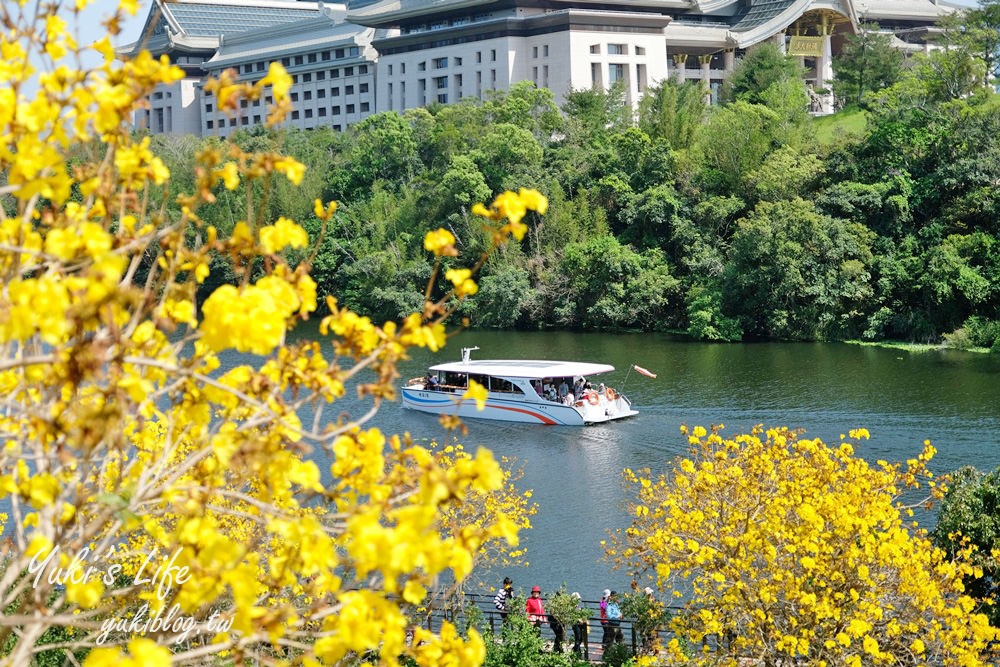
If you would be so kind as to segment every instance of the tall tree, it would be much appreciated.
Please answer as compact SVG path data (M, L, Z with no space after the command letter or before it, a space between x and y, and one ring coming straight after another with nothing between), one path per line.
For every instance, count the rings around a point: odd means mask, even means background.
M848 36L840 53L833 58L834 77L833 88L837 98L863 107L866 93L885 88L894 84L901 77L904 58L903 52L892 46L892 35L879 32L877 24L861 24L857 32Z
M723 88L723 99L728 102L743 101L755 104L765 104L764 92L772 85L789 79L802 80L802 69L796 59L781 53L776 44L768 42L755 47L739 60Z
M651 137L666 139L671 148L678 149L688 148L692 143L707 111L704 83L694 81L687 81L680 83L671 78L648 88L640 102L639 111L639 127Z
M996 84L996 80L1000 75L1000 0L980 0L978 7L967 12L966 17L966 38L972 50L983 63L985 71L985 75L982 83L986 88Z

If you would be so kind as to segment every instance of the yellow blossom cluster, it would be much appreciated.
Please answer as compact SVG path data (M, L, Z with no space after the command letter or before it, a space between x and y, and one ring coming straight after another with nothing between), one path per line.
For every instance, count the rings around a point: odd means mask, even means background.
M881 462L872 466L854 454L859 441L869 434L861 428L834 446L783 428L756 428L750 433L723 439L719 429L683 429L691 447L690 456L676 460L671 474L652 479L648 471L626 471L626 478L636 489L632 526L620 532L608 548L611 555L633 571L650 571L661 586L683 599L685 611L674 616L671 629L697 646L715 647L715 651L687 653L677 638L667 647L679 663L735 665L749 655L771 665L789 661L810 665L984 665L984 651L995 635L985 616L974 612L975 602L964 594L961 579L972 567L962 560L948 561L898 502L905 488L933 480L926 466L934 451L930 444L906 466Z
M469 665L483 661L483 640L473 631L463 635L447 622L434 633L414 627L414 612L443 580L461 582L485 553L517 558L518 533L533 512L526 495L516 493L510 473L488 453L425 447L365 426L383 401L395 397L398 364L414 346L438 350L446 341L444 302L432 302L397 323L377 324L327 298L318 339L288 344L286 333L320 308L308 260L309 234L283 215L271 220L262 201L277 174L297 185L306 167L289 157L210 142L198 153L188 191L170 191L180 213L169 216L150 202L165 196L172 177L147 138L133 133L129 120L158 85L179 81L182 70L144 53L116 63L109 38L95 45L104 62L89 71L74 68L76 45L65 19L86 4L55 1L21 11L29 2L0 5L5 31L0 37L0 172L6 174L0 220L0 499L5 505L0 570L0 666L28 664L51 643L38 641L53 626L66 627L66 649L86 657L84 665L247 664L354 664L377 655L380 664ZM231 72L206 87L224 111L267 93L276 101L268 122L278 122L288 108L289 75L275 63L260 81L240 84ZM544 211L545 199L535 191L499 196L490 213L503 237L516 236L526 210ZM250 194L228 235L205 223L200 214L222 192L247 184ZM475 294L474 268L446 267L449 298ZM454 237L441 230L429 234L424 246L440 258L454 256ZM352 389L363 403L362 414L350 416L336 403ZM130 630L156 614L170 614L180 625ZM236 281L210 289L213 267L224 264ZM314 212L323 225L333 220L338 205L316 201ZM482 402L486 389L473 384L464 398ZM122 9L105 24L115 34Z

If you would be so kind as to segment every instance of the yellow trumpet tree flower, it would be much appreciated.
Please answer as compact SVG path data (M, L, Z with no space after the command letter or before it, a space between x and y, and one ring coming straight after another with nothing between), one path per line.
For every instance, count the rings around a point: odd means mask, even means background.
M869 435L859 429L834 447L783 428L755 430L729 439L700 427L688 432L690 455L676 460L669 474L653 478L648 471L625 471L626 482L635 489L631 526L618 532L607 546L609 555L635 575L653 575L660 588L677 596L684 608L670 620L675 637L666 648L678 664L737 665L750 658L762 665L985 665L985 650L994 633L983 614L973 613L975 603L963 593L962 578L972 567L962 558L951 560L933 545L900 500L905 491L911 496L922 483L936 489L927 465L935 450L928 442L919 456L903 465L880 462L873 466L856 456L854 442Z
M327 299L318 339L288 344L287 331L319 310L308 260L292 266L284 251L308 244L307 233L292 219L268 220L261 202L275 178L298 184L306 167L284 156L209 148L197 154L192 192L174 192L181 214L148 208L172 181L167 169L128 122L157 86L179 80L182 70L144 54L119 64L106 39L95 46L104 63L81 71L67 20L85 3L2 3L0 99L0 469L0 665L27 666L40 651L56 648L84 656L84 664L357 664L361 659L391 666L410 659L421 665L472 664L483 661L483 640L472 630L464 637L448 622L432 631L413 627L421 604L446 581L462 582L482 553L514 551L531 509L489 451L466 454L427 447L366 425L382 403L396 395L397 365L414 345L437 350L447 341L444 321L464 295L475 293L474 270L454 275L448 294L398 323L377 324ZM276 64L255 83L239 83L229 73L208 87L225 110L268 91L274 100L269 123L287 113L289 76ZM228 238L202 222L198 212L216 203L213 192L247 182L256 187ZM198 299L213 266L227 261L238 280ZM543 196L503 193L506 211L545 209ZM452 241L440 230L429 235L424 246L440 258L451 256ZM335 403L350 390L364 401L364 414L348 415ZM315 213L325 225L336 213L336 204L316 202ZM496 219L498 245L517 232L510 221ZM253 353L223 371L219 354ZM121 10L104 25L113 36L122 17Z

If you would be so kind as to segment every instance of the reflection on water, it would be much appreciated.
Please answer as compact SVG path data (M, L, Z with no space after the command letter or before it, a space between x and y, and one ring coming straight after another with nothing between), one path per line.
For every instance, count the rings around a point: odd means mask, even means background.
M603 561L600 543L609 529L628 525L620 471L648 467L656 474L668 469L671 459L686 452L679 426L724 424L730 436L759 424L805 428L808 434L832 442L852 428L867 427L873 437L857 449L867 459L905 460L917 454L927 438L940 450L931 467L940 474L970 463L987 470L1000 464L1000 356L947 351L918 353L842 344L765 343L729 345L680 341L656 334L587 334L556 332L491 332L461 333L438 355L418 351L401 370L404 378L422 374L427 365L458 359L460 347L478 345L477 358L540 358L611 363L617 368L609 384L628 395L640 413L636 418L588 427L549 427L468 419L468 435L461 440L469 449L487 445L496 455L516 458L525 470L522 486L531 489L540 510L525 538L530 564L521 571L489 574L486 580L493 585L508 573L519 590L537 584L548 591L562 584L596 600L604 588L626 589L629 577ZM378 413L374 424L388 432L410 432L414 437L450 440L453 436L442 431L435 418L391 404ZM659 374L656 380L627 371L635 363Z

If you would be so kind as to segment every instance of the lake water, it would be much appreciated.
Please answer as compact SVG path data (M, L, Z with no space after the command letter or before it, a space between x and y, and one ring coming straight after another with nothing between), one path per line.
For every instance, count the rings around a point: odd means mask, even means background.
M401 369L404 378L421 375L429 364L459 359L461 346L480 346L473 358L540 358L610 363L619 370L601 379L629 396L640 415L627 420L586 427L553 427L467 419L468 435L460 439L470 449L486 445L498 456L514 456L525 470L521 486L532 490L539 509L531 530L523 535L530 565L506 572L480 573L492 587L507 573L523 593L538 583L546 592L564 584L587 599L598 599L603 588L627 589L629 577L604 561L600 543L610 529L628 525L621 470L648 467L658 474L687 449L679 426L725 424L725 434L735 435L759 424L805 428L808 435L831 443L852 428L866 427L873 437L858 448L858 454L869 460L902 461L919 453L926 438L939 450L931 466L938 475L968 464L987 471L1000 466L1000 356L951 351L914 352L832 343L713 344L682 341L665 335L487 331L459 333L438 355L419 351ZM409 432L417 439L451 440L433 416L403 409L398 403L385 406L372 423L391 433ZM659 375L655 380L627 370L635 363Z

